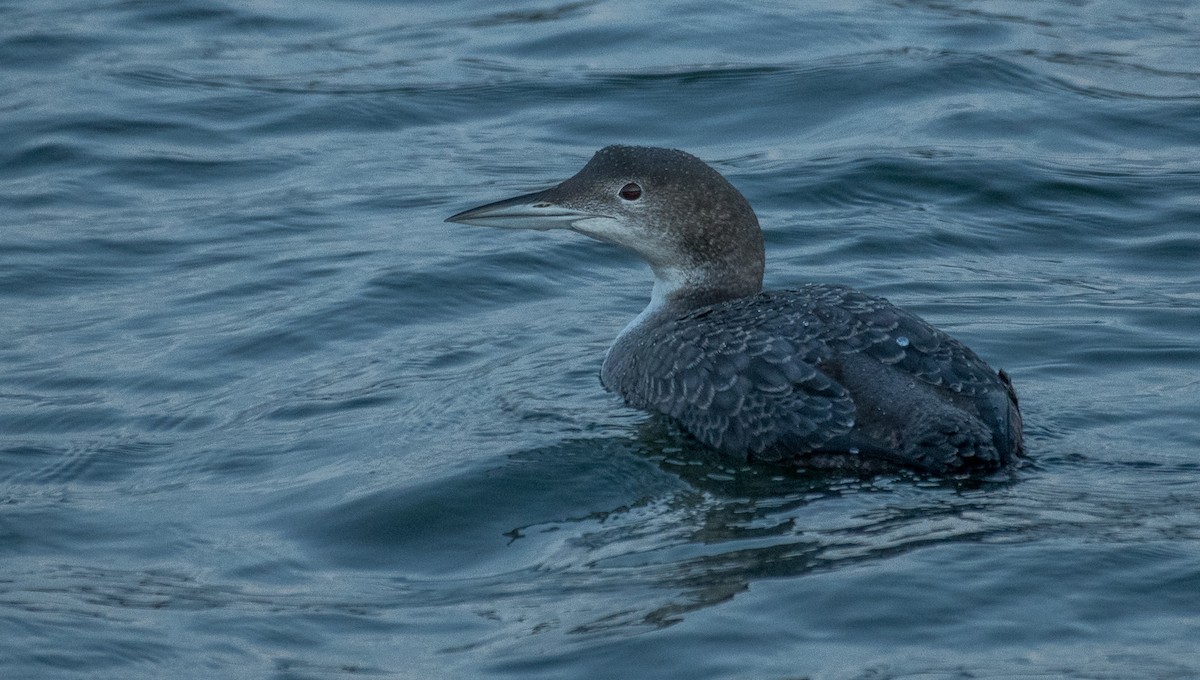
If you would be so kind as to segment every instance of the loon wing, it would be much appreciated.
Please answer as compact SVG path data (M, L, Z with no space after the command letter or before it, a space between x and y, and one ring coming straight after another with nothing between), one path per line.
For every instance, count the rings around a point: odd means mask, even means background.
M914 314L892 304L888 300L845 287L813 284L797 290L762 294L770 306L779 308L777 314L819 324L820 336L834 353L861 352L935 387L942 387L969 397L993 392L999 384L997 374L968 347ZM785 313L787 309L794 310L794 314Z
M1023 453L1022 424L1016 392L1004 371L995 371L968 347L913 313L897 307L887 300L845 287L813 284L798 290L763 294L778 299L774 304L793 309L807 308L811 314L820 318L820 326L832 356L825 360L834 368L840 358L852 357L856 352L882 365L871 374L883 383L890 368L898 376L909 377L929 387L936 404L925 404L926 415L935 418L938 404L957 409L982 425L990 434L990 452L983 454L1000 463L1009 463ZM897 401L909 398L907 392L893 386L890 391L869 384L851 388L860 407L867 401L890 398ZM939 424L942 429L957 419L952 418Z

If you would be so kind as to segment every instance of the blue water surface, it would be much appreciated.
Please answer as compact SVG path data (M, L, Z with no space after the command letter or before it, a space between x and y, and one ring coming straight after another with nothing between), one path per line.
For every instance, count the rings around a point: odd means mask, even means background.
M576 2L284 2L0 1L0 678L922 678L1200 678L1200 2L851 1L846 3ZM862 478L741 465L706 452L600 389L596 374L608 343L649 298L650 272L630 255L570 233L500 232L442 222L469 206L548 186L575 172L598 147L617 142L684 148L714 165L750 198L766 231L770 288L815 281L853 285L917 311L1011 374L1021 396L1031 463L1015 473L966 482L897 475Z

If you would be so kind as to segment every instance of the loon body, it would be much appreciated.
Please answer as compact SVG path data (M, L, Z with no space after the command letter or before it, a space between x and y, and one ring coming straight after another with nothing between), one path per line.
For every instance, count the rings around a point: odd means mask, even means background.
M841 286L812 284L793 290L762 292L764 252L761 229L748 202L727 180L696 157L677 150L613 145L600 150L580 172L553 188L481 206L450 217L447 221L497 227L544 229L565 228L627 248L649 263L655 277L650 305L621 332L604 360L601 383L633 406L666 415L705 445L749 459L868 471L903 465L937 475L982 472L1010 465L1023 453L1022 425L1015 392L1005 373L993 370L962 343L884 299Z

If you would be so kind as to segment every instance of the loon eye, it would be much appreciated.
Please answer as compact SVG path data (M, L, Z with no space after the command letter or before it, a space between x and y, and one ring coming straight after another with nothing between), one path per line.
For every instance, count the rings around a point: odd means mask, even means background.
M642 196L642 189L640 185L631 182L623 186L618 193L620 197L628 201L636 201Z

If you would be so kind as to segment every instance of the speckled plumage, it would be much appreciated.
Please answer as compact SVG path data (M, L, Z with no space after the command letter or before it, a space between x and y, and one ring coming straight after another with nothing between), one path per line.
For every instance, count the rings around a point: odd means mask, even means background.
M602 383L634 406L665 414L705 444L724 451L770 461L790 460L818 462L822 467L871 468L873 461L884 461L938 473L994 468L1011 463L1021 450L1021 424L1016 399L1009 383L965 346L916 316L881 299L844 287L811 284L796 290L773 291L681 312L666 309L621 338L608 355L602 370Z
M622 332L606 356L601 377L604 387L621 395L630 405L666 415L701 442L728 453L766 461L794 461L805 465L869 471L900 465L942 475L991 470L1012 464L1023 452L1021 418L1014 389L1005 373L993 371L970 349L923 320L881 299L846 287L814 284L794 290L762 292L764 257L762 235L750 204L726 179L694 156L672 149L612 146L600 150L579 173L550 189L493 203L457 214L448 220L487 226L571 230L627 248L649 263L656 278L649 306Z

